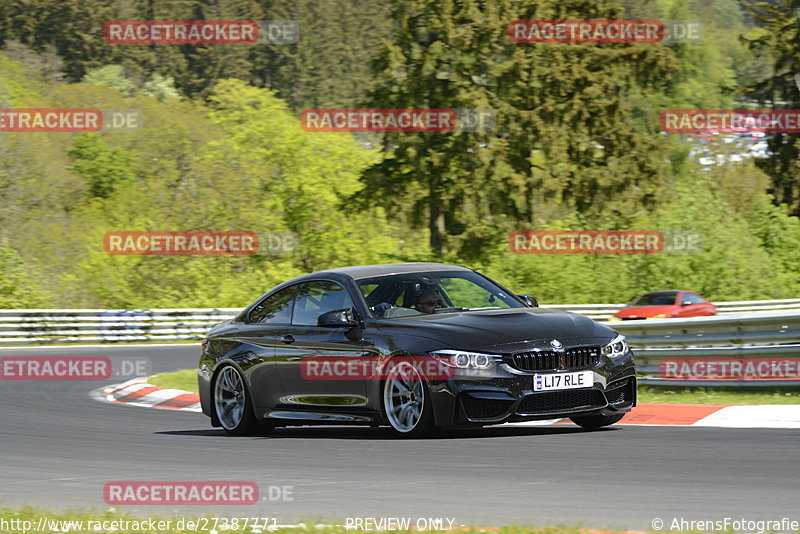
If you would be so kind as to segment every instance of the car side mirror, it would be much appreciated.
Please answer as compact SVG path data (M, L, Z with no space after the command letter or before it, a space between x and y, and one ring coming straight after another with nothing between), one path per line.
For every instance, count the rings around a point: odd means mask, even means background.
M537 299L531 295L516 295L529 307L539 307L539 304Z
M681 304L681 306L688 306L692 304L691 302L687 301L682 301Z
M350 309L340 309L326 312L320 315L317 322L318 326L323 327L350 327L357 326L358 322L353 317Z

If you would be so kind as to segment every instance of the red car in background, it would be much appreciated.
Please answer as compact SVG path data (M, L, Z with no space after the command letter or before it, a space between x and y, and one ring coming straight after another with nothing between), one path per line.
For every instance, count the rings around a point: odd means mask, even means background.
M615 320L655 319L668 318L678 318L717 315L717 307L696 293L690 291L670 290L645 293L637 297L625 307L613 315Z

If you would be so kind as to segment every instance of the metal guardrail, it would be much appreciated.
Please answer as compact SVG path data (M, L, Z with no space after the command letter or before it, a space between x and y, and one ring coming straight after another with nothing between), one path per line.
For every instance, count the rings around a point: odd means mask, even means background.
M720 314L716 316L679 319L622 321L607 323L626 337L635 354L640 383L650 385L695 386L783 386L800 387L800 310L753 312L747 315Z
M212 309L172 309L126 310L82 309L59 310L39 309L17 310L0 310L0 345L18 345L38 343L66 343L79 342L83 343L129 341L177 341L202 339L209 329L216 324L235 316L242 309L236 308L216 308Z
M736 386L800 386L800 298L768 301L747 301L716 303L720 312L717 316L682 319L620 321L607 323L627 337L635 353L641 383L653 385ZM0 310L0 346L58 343L104 343L134 341L188 341L202 339L211 326L235 316L241 310L237 308L197 309L108 310L98 309L49 310ZM541 307L567 310L600 319L610 316L609 311L618 309L622 305L599 304L595 305L550 305Z
M781 300L746 301L714 302L719 314L728 314L732 313L743 314L761 311L796 310L800 311L800 299L779 299ZM610 319L618 311L627 305L625 304L569 304L551 305L543 304L541 308L562 309L590 316L594 319Z

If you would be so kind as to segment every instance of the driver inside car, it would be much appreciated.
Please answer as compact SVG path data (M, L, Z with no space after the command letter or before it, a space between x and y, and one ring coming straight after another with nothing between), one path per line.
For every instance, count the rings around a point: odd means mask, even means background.
M415 306L417 310L427 314L435 313L435 310L444 307L444 303L439 295L435 292L431 290L426 290L418 296Z

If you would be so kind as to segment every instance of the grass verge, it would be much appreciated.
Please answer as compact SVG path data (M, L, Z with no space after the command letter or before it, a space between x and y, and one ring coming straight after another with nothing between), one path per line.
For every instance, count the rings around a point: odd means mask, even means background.
M161 373L153 376L148 382L152 385L165 388L176 389L197 393L198 391L197 374L197 370L193 369L189 369L166 373Z
M781 389L761 388L757 390L722 388L675 388L639 386L638 393L638 402L643 403L707 404L718 405L727 405L800 404L800 389Z

